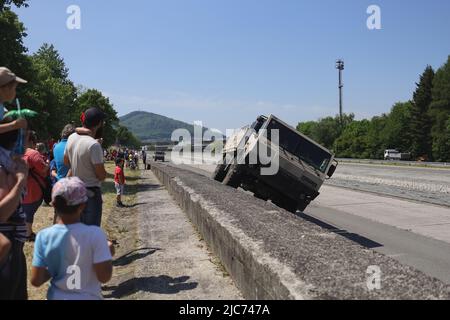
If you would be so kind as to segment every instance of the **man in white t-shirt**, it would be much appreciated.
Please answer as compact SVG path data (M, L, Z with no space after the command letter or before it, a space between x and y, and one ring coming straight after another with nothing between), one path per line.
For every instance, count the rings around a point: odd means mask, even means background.
M103 150L101 145L97 140L102 138L103 132L104 121L106 117L102 110L98 108L90 108L82 114L81 120L85 129L85 134L75 133L70 136L67 142L64 158L65 165L70 168L70 176L75 176L80 178L85 184L88 190L89 199L84 212L81 218L84 224L91 225L101 226L102 208L102 203L101 182L105 180L107 175L104 164Z
M103 299L101 292L101 284L109 282L112 276L112 254L105 234L98 226L88 226L80 222L80 216L88 200L87 190L83 182L76 176L58 181L53 188L52 195L52 203L58 216L57 224L38 233L35 244L32 267L31 284L38 287L51 280L47 295L48 300L96 300Z

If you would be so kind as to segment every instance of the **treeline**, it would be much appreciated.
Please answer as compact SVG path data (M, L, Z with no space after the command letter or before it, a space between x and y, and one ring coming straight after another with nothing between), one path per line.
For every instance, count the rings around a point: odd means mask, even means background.
M94 106L101 108L107 115L104 132L104 146L109 147L117 142L124 146L133 147L140 147L140 141L126 128L120 126L116 111L109 99L96 89L88 89L74 84L69 77L69 71L63 59L53 45L43 44L37 52L30 55L23 43L24 39L27 35L25 27L19 20L17 15L11 9L12 4L18 7L28 7L27 0L0 0L0 66L5 66L24 79L28 80L28 84L19 86L17 95L20 100L22 106L38 112L38 117L31 120L31 125L42 141L52 138L56 140L60 137L61 130L67 123L81 124L80 116L83 111ZM16 108L13 102L10 108Z
M402 152L410 152L414 159L443 162L450 162L450 55L447 62L435 72L431 66L427 66L418 83L410 101L396 103L388 114L358 121L354 120L354 114L344 115L341 123L339 116L329 117L314 121L299 123L297 129L335 152L337 156L342 158L383 159L384 149L397 149Z

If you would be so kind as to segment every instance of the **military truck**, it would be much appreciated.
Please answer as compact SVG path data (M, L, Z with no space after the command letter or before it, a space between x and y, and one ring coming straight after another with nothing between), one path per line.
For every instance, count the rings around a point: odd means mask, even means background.
M212 178L234 188L240 188L252 192L256 197L266 201L270 200L274 204L291 212L304 211L311 202L319 196L319 190L326 179L330 179L336 170L338 163L331 152L311 139L296 130L275 116L261 116L250 126L244 127L229 137L223 151L223 159L217 166ZM277 173L268 175L262 173L261 169L270 167L272 163L262 162L256 148L266 148L269 161L277 160L279 164ZM271 141L274 130L278 130L278 144ZM250 162L250 158L257 159Z
M164 162L165 161L165 157L167 148L162 146L156 146L155 148L154 161L160 161Z

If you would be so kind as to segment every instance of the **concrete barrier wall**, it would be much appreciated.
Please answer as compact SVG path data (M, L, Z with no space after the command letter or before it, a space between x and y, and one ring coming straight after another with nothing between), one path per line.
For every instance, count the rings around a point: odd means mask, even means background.
M169 165L152 163L152 170L191 220L215 255L219 258L246 299L449 299L449 294L444 284L394 260L363 247L335 233L329 231L241 191L230 188L198 174ZM381 272L381 290L370 290L367 286L367 267L377 265Z
M390 165L420 167L443 168L450 168L450 163L438 162L429 162L407 161L402 161L382 160L360 159L338 158L336 160L342 163L348 163L367 164Z

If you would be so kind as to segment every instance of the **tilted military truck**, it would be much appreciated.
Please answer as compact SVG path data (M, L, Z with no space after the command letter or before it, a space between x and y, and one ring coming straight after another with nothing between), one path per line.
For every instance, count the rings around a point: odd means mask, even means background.
M261 116L250 126L244 127L229 137L223 151L223 161L218 164L212 178L234 188L240 187L251 192L257 197L266 201L271 200L274 204L291 212L304 211L309 204L319 195L319 190L326 179L332 178L338 164L331 152L273 115L267 116ZM263 174L262 169L267 169L273 165L272 161L278 161L278 169L275 174ZM259 150L266 148L268 156L263 162ZM277 142L273 132L277 132L279 137Z

